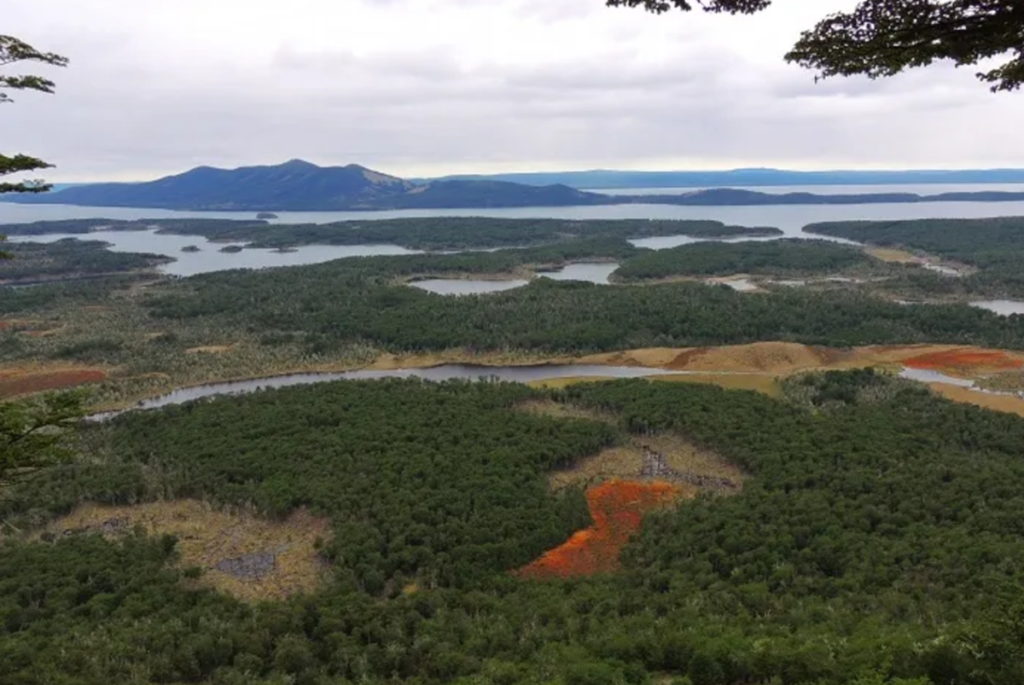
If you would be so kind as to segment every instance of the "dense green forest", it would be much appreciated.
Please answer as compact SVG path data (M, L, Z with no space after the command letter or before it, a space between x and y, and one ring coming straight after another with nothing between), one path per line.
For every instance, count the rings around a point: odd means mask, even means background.
M782 340L834 346L926 342L964 343L1016 349L1024 348L1024 321L1009 319L964 305L906 307L848 290L824 293L795 289L764 295L738 294L727 287L685 283L641 286L606 286L539 279L522 288L487 295L452 298L400 286L373 285L394 271L407 272L408 257L371 257L262 273L226 272L201 275L154 293L148 304L152 315L175 325L217 320L243 329L258 330L267 342L299 342L312 350L329 350L356 342L368 342L392 351L426 351L453 348L477 350L521 349L542 352L587 352L659 346L697 346ZM449 266L453 257L420 257L421 263Z
M708 238L782 235L777 228L729 226L717 221L508 219L484 217L430 217L341 222L324 224L269 224L264 221L238 221L215 219L161 219L132 221L78 220L11 225L3 228L8 235L36 235L46 233L83 233L102 227L118 230L142 230L157 226L160 232L202 236L215 241L248 242L254 247L286 247L314 244L324 245L395 244L412 249L432 250L479 249L516 247L590 239L616 239L620 240L677 235Z
M646 684L656 676L686 678L695 685L776 682L786 684L1014 685L1022 681L1024 532L1018 513L1024 505L1024 419L940 400L913 384L863 371L798 377L783 400L700 385L619 381L544 391L493 383L347 382L266 392L129 415L88 430L82 439L94 448L89 463L55 469L8 494L2 518L20 522L68 508L81 498L128 502L170 495L200 496L219 502L251 502L271 516L305 504L331 516L336 535L324 549L335 577L315 594L275 603L247 604L190 585L175 561L175 540L129 537L119 544L81 533L46 542L7 541L0 555L0 681L25 685L61 683L483 683ZM587 522L578 492L548 493L542 473L632 432L673 431L745 468L752 475L737 496L703 497L647 519L617 574L572 580L526 581L503 573ZM546 398L618 417L616 425L519 413L514 405L528 398ZM421 580L415 594L395 592L388 576Z
M4 247L12 259L0 260L0 283L15 284L25 282L52 280L66 280L95 277L124 272L147 270L172 260L160 255L110 252L100 241L82 241L69 239L50 243L12 243Z
M858 221L811 224L805 228L809 232L843 238L880 246L901 248L938 257L975 268L975 272L957 280L932 274L917 274L886 284L888 290L912 295L1006 297L1024 297L1024 272L1020 269L1024 261L1024 217L1002 217L985 219L936 219L883 222Z
M739 274L787 276L837 275L857 270L868 272L873 268L879 271L881 265L858 248L820 240L785 239L781 240L730 243L718 242L703 242L667 249L643 252L623 263L616 273L617 278L628 281L661 279L676 276L713 276Z

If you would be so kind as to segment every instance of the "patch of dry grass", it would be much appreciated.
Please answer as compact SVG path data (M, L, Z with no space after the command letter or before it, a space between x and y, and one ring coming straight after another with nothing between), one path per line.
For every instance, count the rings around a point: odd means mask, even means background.
M712 451L699 448L678 434L668 433L649 437L633 437L626 444L602 450L599 454L581 460L574 467L549 474L549 481L554 490L577 484L593 484L616 478L620 479L639 480L643 464L644 446L665 455L667 466L674 471L699 476L727 479L740 486L745 476L740 469Z
M217 354L224 353L232 351L235 347L235 343L224 345L206 345L189 348L185 350L185 354L202 354L200 353Z
M516 408L531 414L559 418L582 419L614 424L618 422L616 415L567 403L562 403L549 400L528 400L518 404Z
M868 247L864 249L867 254L881 261L889 263L898 263L903 264L918 263L922 260L909 252L902 250L890 248L874 247Z
M117 507L83 504L70 514L51 523L44 531L58 536L73 531L91 531L114 539L131 533L137 526L150 535L172 534L178 538L179 565L184 568L199 567L203 572L198 583L232 595L246 601L283 598L290 595L314 590L325 574L325 566L316 549L318 543L329 536L328 522L299 510L283 522L272 522L249 513L220 511L206 503L194 500L178 500ZM259 580L244 580L217 569L219 562L257 553L271 553L275 555L274 569Z

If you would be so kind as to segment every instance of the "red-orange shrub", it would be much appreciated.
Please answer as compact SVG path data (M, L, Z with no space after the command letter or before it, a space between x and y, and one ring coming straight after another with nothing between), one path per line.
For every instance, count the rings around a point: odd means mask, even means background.
M672 502L684 493L681 487L665 482L641 482L612 480L590 488L586 494L594 525L576 533L564 544L546 553L541 558L516 572L521 576L531 578L566 577L612 572L618 569L620 552L632 534L639 530L643 514Z

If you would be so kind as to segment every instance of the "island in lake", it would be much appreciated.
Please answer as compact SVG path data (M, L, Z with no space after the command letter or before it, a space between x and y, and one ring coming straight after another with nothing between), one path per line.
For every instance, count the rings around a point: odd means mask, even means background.
M238 253L243 250L243 246L237 245L227 245L219 249L219 252L224 253Z
M187 253L194 253L202 251L198 246L194 245L188 245L181 248L181 251Z
M260 212L255 216L259 220L268 220L279 219L278 215L272 212Z

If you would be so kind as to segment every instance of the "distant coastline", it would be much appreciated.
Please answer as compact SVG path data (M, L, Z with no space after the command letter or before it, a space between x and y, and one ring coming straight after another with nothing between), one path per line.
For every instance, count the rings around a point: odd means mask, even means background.
M736 187L721 187L723 179L733 186L756 186L874 184L1024 183L1024 170L933 172L793 172L774 170L738 170L725 172L587 172L559 174L526 174L410 181L359 166L323 167L294 159L281 165L240 168L230 170L201 167L151 182L90 184L67 187L47 194L4 195L0 200L17 203L201 211L253 211L266 215L279 211L378 211L416 209L476 209L589 206L641 204L687 206L848 205L947 202L1001 202L1024 201L1024 190L981 190L932 193L886 192L857 193L767 192ZM639 186L656 190L661 183L680 187L698 183L704 188L680 193L611 194L579 189L563 182L542 185L513 181L508 178L542 181L561 179L594 189L614 179L619 189Z

